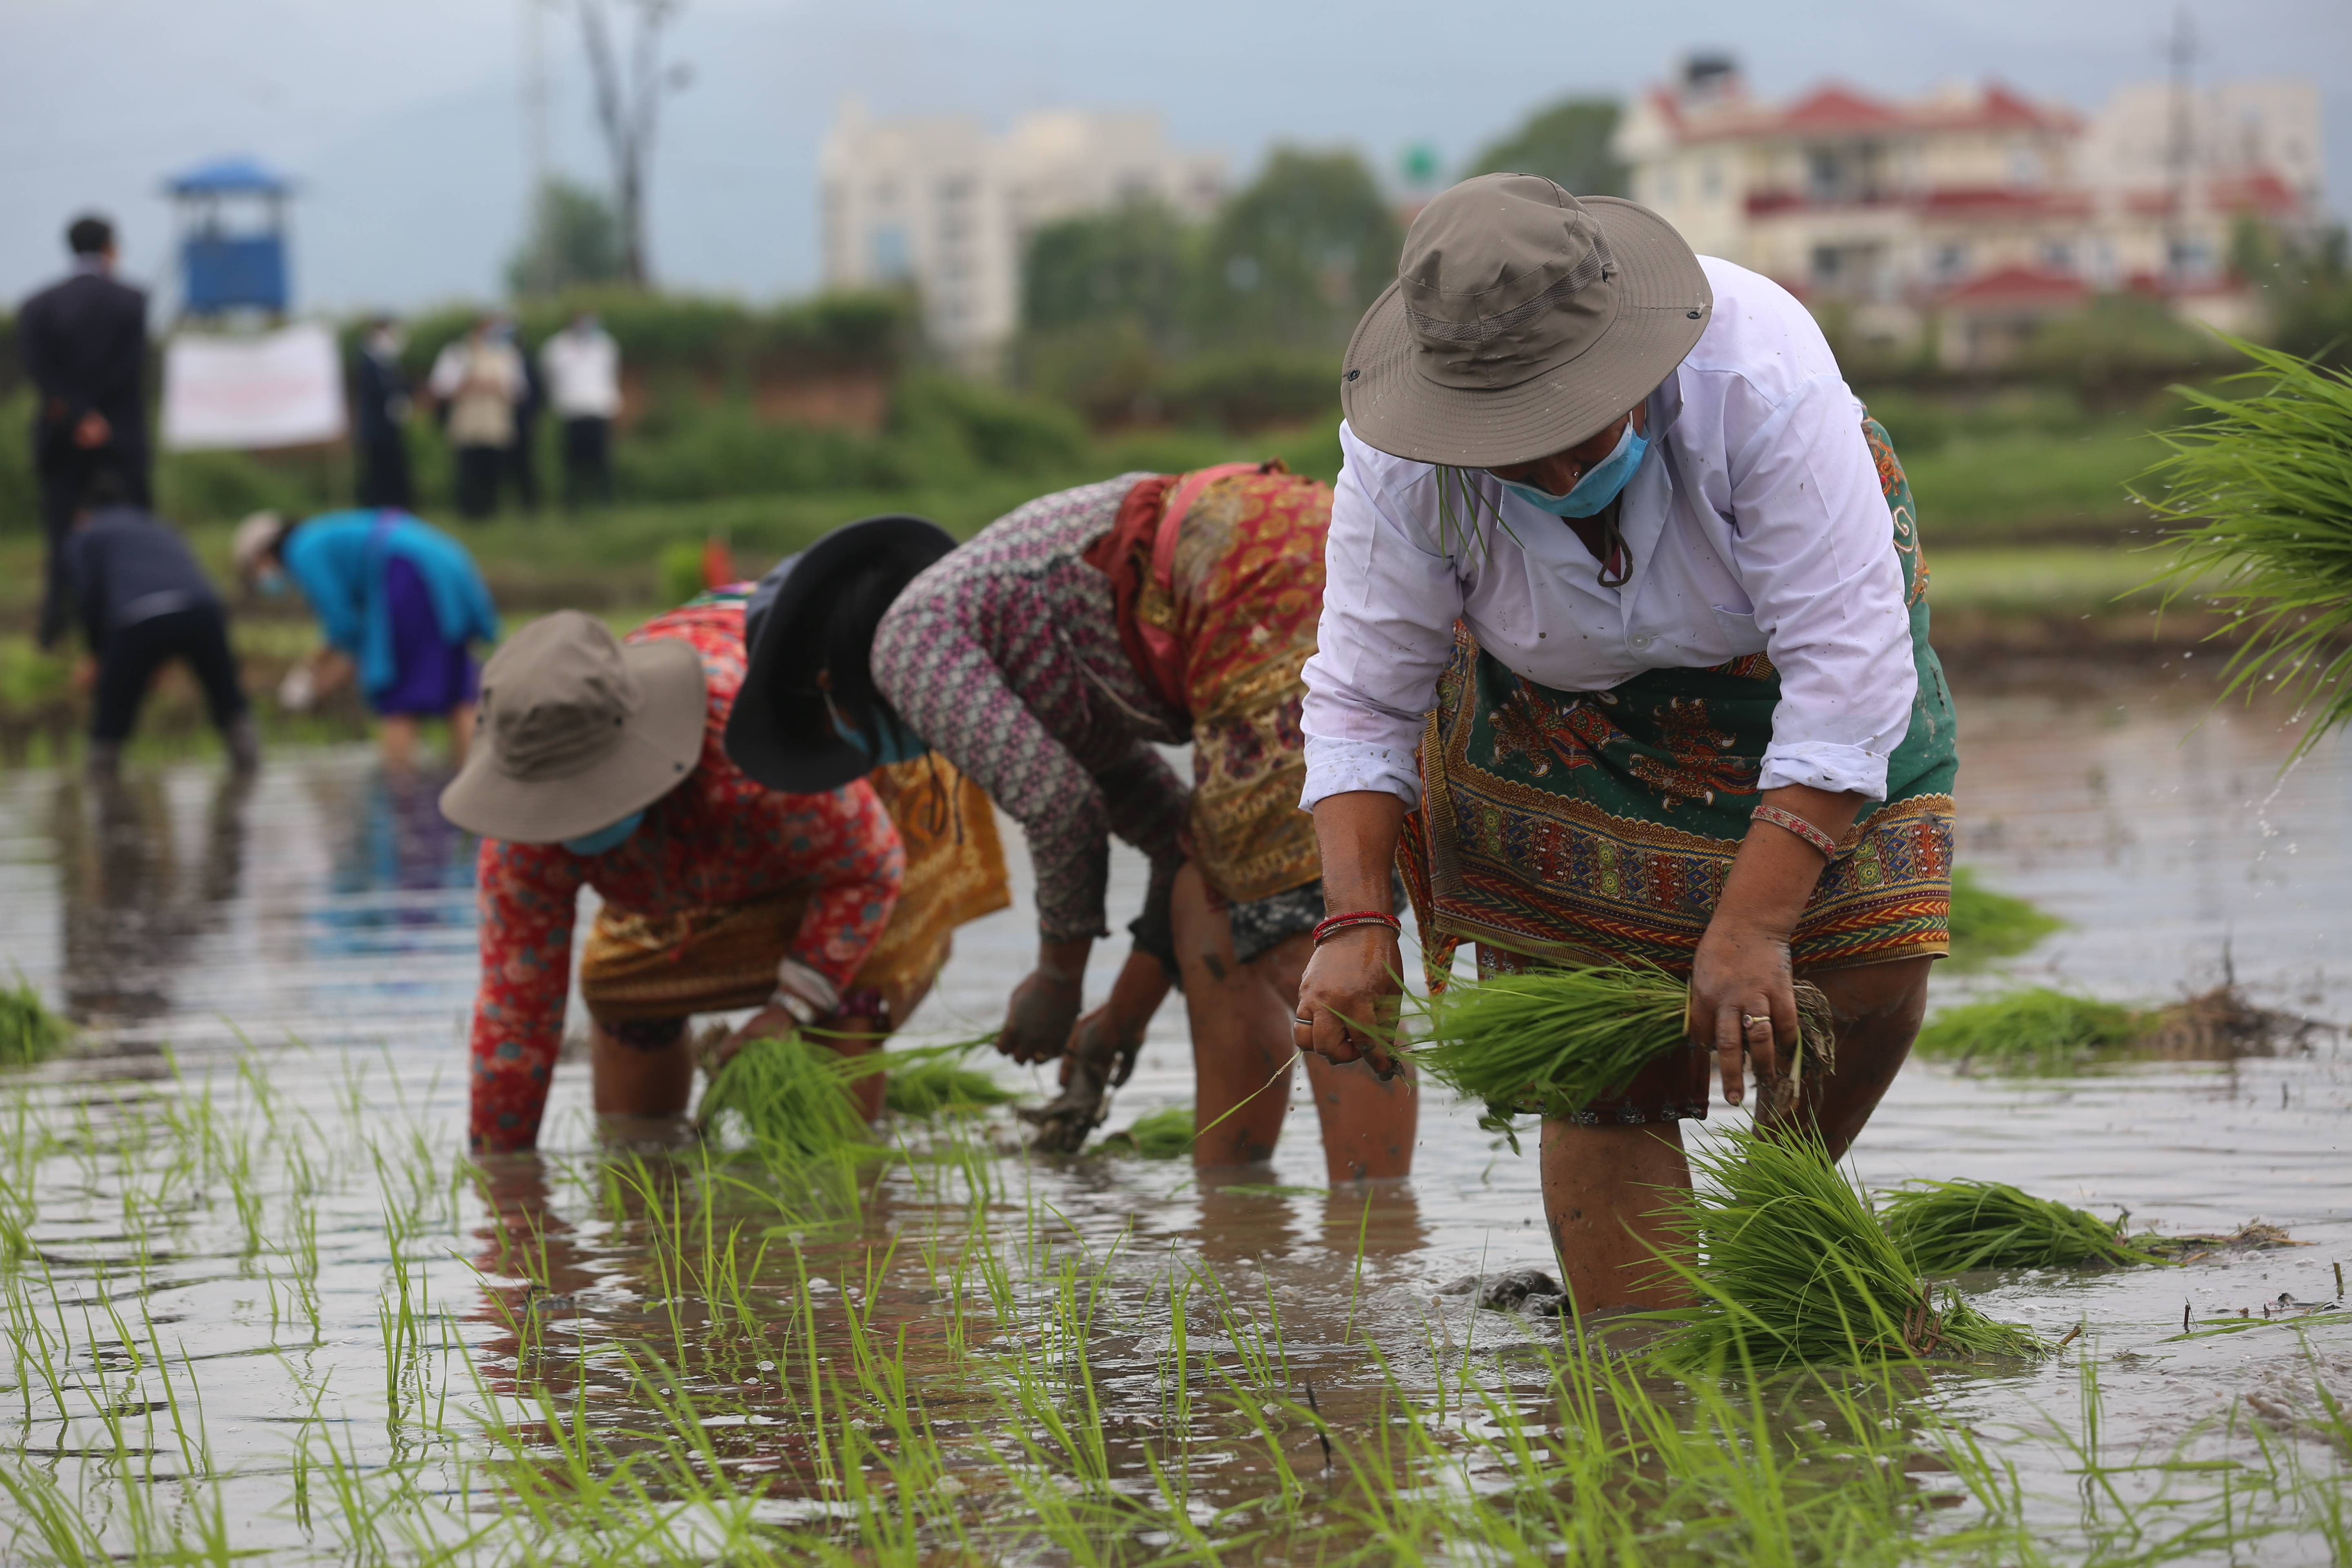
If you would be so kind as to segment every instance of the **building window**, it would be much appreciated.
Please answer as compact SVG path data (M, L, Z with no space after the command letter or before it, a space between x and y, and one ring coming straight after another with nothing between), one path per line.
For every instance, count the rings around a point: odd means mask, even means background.
M1812 197L1822 201L1835 201L1842 195L1843 184L1843 162L1834 149L1816 148L1809 151L1807 157L1808 186Z
M2070 273L2074 269L2075 260L2074 247L2068 241L2046 241L2042 247L2042 265L2046 270L2061 273Z
M1673 167L1670 165L1660 170L1656 177L1656 193L1659 205L1671 205L1677 200L1677 184Z
M2009 159L2010 178L2012 184L2022 186L2032 186L2041 184L2043 175L2042 160L2038 151L2031 147L2019 147L2011 150Z
M1720 196L1723 183L1721 164L1719 159L1710 158L1703 163L1701 168L1701 183L1704 195L1709 198Z
M1820 245L1813 247L1811 253L1811 274L1815 283L1832 284L1840 280L1842 269L1842 253L1836 246Z
M913 273L913 258L907 231L901 225L875 225L868 235L869 270L877 281L896 282L909 279Z
M1969 261L1969 248L1965 243L1947 243L1936 247L1932 263L1935 274L1939 280L1949 281L1957 279L1967 271Z

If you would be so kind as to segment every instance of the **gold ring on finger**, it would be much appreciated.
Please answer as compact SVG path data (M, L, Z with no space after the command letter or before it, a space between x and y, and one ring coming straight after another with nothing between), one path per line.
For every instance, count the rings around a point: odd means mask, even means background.
M1742 1013L1741 1017L1742 1028L1752 1029L1760 1025L1769 1025L1770 1021L1769 1016L1760 1016Z

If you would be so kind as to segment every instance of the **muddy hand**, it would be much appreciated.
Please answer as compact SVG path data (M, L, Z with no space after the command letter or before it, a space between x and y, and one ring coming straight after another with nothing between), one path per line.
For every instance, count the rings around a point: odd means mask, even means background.
M996 1041L996 1049L1013 1060L1025 1064L1042 1063L1064 1053L1082 1007L1082 980L1040 966L1022 981L1012 994L1004 1024Z
M1124 1084L1132 1070L1142 1042L1142 1029L1124 1026L1108 1005L1087 1016L1076 1024L1061 1063L1062 1093L1046 1105L1019 1111L1037 1131L1031 1146L1043 1153L1076 1153L1106 1114L1108 1089Z

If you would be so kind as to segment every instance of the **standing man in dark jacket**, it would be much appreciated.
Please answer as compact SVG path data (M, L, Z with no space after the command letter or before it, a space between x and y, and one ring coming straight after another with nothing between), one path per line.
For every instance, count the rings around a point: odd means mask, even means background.
M96 667L89 769L93 777L113 777L153 676L174 657L186 662L203 689L211 720L223 737L235 770L247 773L259 765L258 739L228 641L226 612L218 595L180 534L142 507L130 505L112 472L101 470L88 486L88 505L62 545L62 574Z
M379 316L370 322L354 367L352 395L359 473L356 501L360 508L415 510L414 489L404 427L412 405L407 381L400 363L402 335L392 317Z
M147 346L145 294L112 278L116 254L114 231L105 219L88 215L72 223L66 236L74 258L72 275L26 300L18 313L18 329L26 372L37 392L32 446L40 488L48 562L38 638L50 647L65 630L69 613L60 578L59 548L83 504L85 487L101 468L114 473L126 499L143 508L150 503L150 459L143 387Z

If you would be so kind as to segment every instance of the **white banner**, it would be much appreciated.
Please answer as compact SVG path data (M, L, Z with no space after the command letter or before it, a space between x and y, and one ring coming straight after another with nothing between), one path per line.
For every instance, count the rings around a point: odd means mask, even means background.
M166 449L264 448L310 445L341 438L347 428L341 365L335 338L325 324L301 323L254 337L228 337L181 332L167 343L163 366L163 438Z

